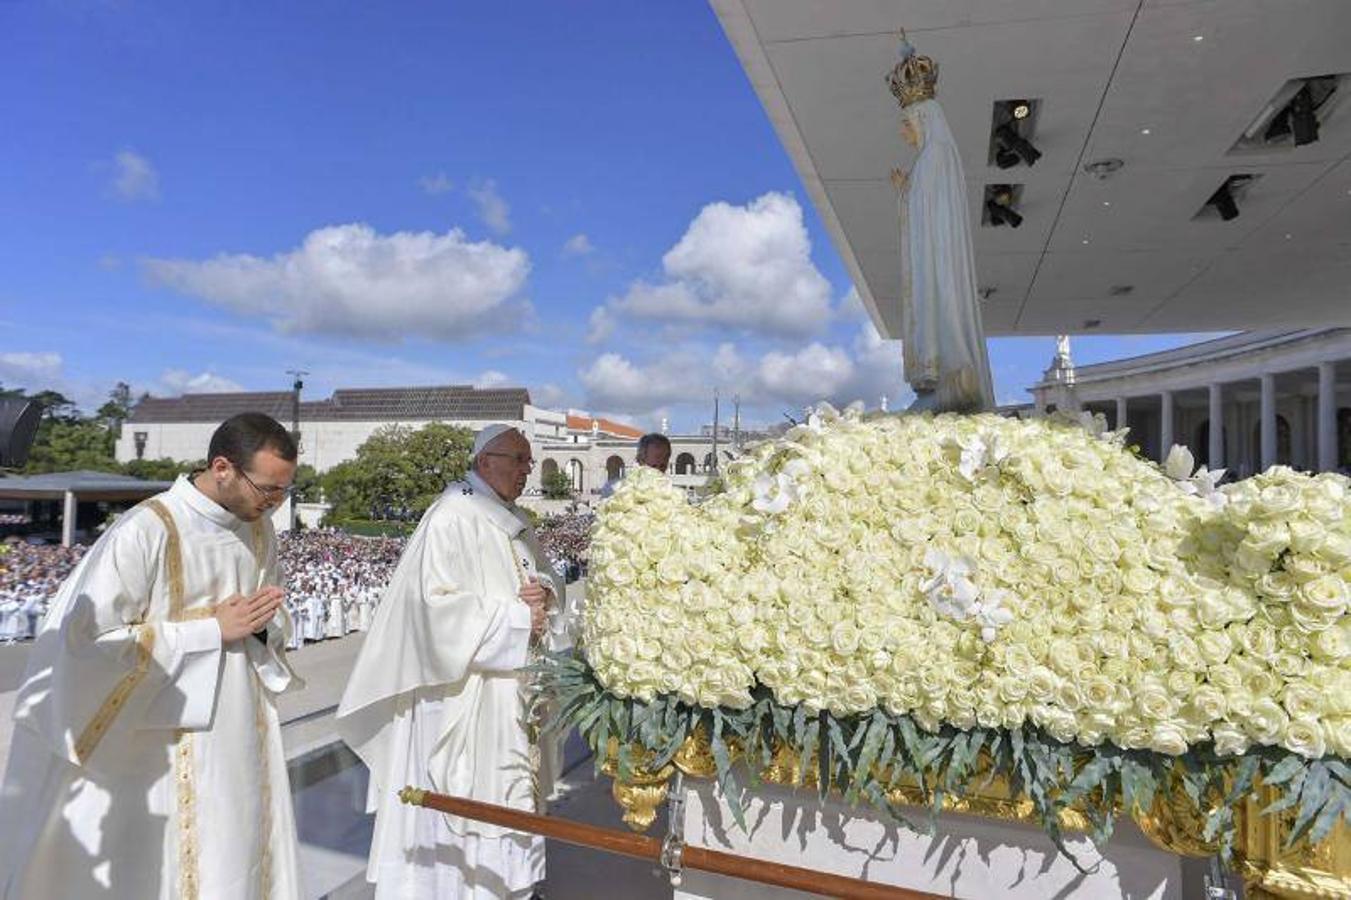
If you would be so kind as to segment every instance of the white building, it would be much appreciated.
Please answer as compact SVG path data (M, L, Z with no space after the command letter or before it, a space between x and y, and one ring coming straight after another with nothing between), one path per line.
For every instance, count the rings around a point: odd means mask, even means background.
M299 403L300 463L312 465L320 473L355 457L357 448L379 428L394 425L419 428L435 421L478 430L497 422L519 427L535 445L547 440L563 440L568 434L566 414L533 406L525 388L475 388L464 384L438 387L339 389L329 399ZM263 412L288 425L293 421L294 394L287 392L248 392L215 394L188 394L175 398L141 400L123 426L115 448L117 461L166 458L187 462L204 458L213 432L220 423L234 414L252 411Z
M1174 443L1188 446L1198 461L1212 468L1226 467L1240 478L1277 463L1309 471L1347 470L1351 465L1351 328L1324 328L1238 334L1166 351L1078 368L1058 355L1043 380L1031 388L1037 412L1076 407L1103 413L1112 427L1130 426L1129 442L1139 444L1148 456L1159 460Z

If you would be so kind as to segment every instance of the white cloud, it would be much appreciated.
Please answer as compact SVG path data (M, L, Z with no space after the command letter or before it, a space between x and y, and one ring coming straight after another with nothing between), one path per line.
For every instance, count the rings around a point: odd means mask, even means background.
M841 300L838 307L838 316L845 321L860 322L869 321L870 317L866 308L856 287L851 285L850 289Z
M480 219L493 231L502 236L512 230L509 216L510 210L508 205L498 192L497 185L494 179L476 179L467 189L469 195L477 206Z
M61 354L56 352L0 352L0 384L7 388L21 388L31 393L43 390L53 390L73 401L80 409L95 410L107 397L108 385L100 384L84 379L72 379L64 372L64 360Z
M580 256L587 255L594 252L594 247L589 238L585 233L579 233L569 238L563 245L563 251L566 256Z
M159 180L157 171L151 162L145 157L128 148L119 152L114 158L111 165L112 171L111 189L120 198L128 202L143 199L157 199L159 195Z
M617 323L614 315L605 306L594 308L589 318L588 331L586 339L588 343L596 344L604 341L614 333Z
M245 389L233 380L205 371L194 375L183 369L170 369L163 372L159 380L164 392L170 395L188 394L225 393L239 392Z
M635 281L624 296L610 300L610 309L636 318L799 337L819 332L831 318L831 288L810 259L810 243L799 204L788 194L770 192L741 207L718 201L704 206L677 244L663 256L664 282Z
M284 332L340 335L393 340L412 334L449 341L522 322L530 313L528 304L514 299L526 281L530 266L526 252L488 242L469 242L458 228L444 234L404 232L382 235L363 223L325 227L310 233L298 248L267 259L244 254L221 255L209 260L148 259L142 263L151 279L186 294L196 296L239 313L264 317Z
M705 405L715 386L726 396L739 395L746 407L800 407L824 400L840 405L862 399L868 407L876 407L885 394L893 410L908 393L903 383L900 344L882 341L871 324L864 324L852 342L844 346L813 342L790 352L775 349L753 356L729 342L710 349L679 349L643 363L613 352L603 354L577 374L591 406L653 416L660 408L683 404Z
M563 406L568 398L568 392L558 385L553 383L546 383L530 389L532 403L537 406L555 409Z
M443 171L431 176L424 176L419 179L419 185L424 192L429 195L437 195L449 192L453 189L453 183Z
M51 352L0 352L0 385L24 388L29 390L56 389L56 384L62 379L63 359L59 353Z
M703 388L701 379L689 377L691 364L697 364L697 358L685 355L672 355L643 367L616 353L604 353L577 375L587 394L588 400L593 406L610 408L631 413L644 413L663 405L695 400Z
M472 383L474 387L482 389L510 385L514 382L507 374L497 370L488 369L481 373L473 379Z

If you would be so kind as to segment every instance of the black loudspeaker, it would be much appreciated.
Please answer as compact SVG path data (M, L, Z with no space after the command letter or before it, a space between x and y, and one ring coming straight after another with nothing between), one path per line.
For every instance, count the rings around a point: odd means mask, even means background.
M39 403L24 399L0 399L0 467L21 467L25 464L41 418L42 407Z

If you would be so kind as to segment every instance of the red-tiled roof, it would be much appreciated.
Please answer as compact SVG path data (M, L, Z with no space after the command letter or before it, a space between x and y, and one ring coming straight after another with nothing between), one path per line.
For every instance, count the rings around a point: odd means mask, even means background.
M640 438L644 432L640 429L603 418L595 418L584 416L567 414L567 426L570 430L589 431L593 429L593 423L597 423L601 433L619 437Z

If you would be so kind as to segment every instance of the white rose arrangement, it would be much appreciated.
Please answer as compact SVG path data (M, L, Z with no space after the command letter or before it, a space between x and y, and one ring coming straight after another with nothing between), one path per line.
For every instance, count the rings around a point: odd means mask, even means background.
M1351 814L1351 484L1339 474L1309 476L1281 467L1230 485L1176 449L1161 466L1136 456L1102 418L1015 420L992 415L871 417L821 406L802 424L728 465L713 494L694 506L657 471L638 469L601 508L594 531L581 654L553 657L540 671L539 690L556 700L555 726L576 725L602 761L616 738L621 774L644 751L649 766L664 766L688 738L706 735L734 814L741 815L732 763L734 751L768 762L783 745L818 770L818 785L891 810L886 790L904 776L926 793L966 790L991 770L1030 799L1048 834L1063 851L1057 812L1073 804L1090 818L1095 839L1106 839L1119 810L1141 810L1179 777L1222 854L1229 854L1236 831L1235 807L1259 779L1282 798L1271 810L1295 808L1302 833L1317 842Z
M593 574L586 623L586 655L600 682L617 695L649 700L664 693L707 707L745 708L757 683L769 689L778 703L845 716L877 709L913 717L923 729L1036 726L1065 741L1178 754L1203 741L1230 755L1254 745L1276 745L1305 756L1351 756L1351 494L1341 475L1306 476L1282 467L1222 488L1184 452L1174 451L1163 468L1123 450L1119 433L1051 421L982 416L863 417L822 407L805 423L729 466L723 492L695 507L655 471L639 470L601 510L593 541Z

